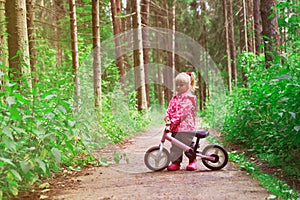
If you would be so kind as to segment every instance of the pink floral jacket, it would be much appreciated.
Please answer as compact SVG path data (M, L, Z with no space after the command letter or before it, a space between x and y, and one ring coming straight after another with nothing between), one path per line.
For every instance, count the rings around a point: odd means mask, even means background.
M165 118L167 118L168 117L171 121L171 126L170 128L171 132L182 132L195 130L195 117L196 101L196 97L189 91L186 92L182 94L173 96L169 103L168 109L167 109Z

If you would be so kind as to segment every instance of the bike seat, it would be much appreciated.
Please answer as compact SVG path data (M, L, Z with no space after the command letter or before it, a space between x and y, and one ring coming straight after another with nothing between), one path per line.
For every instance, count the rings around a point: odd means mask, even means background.
M200 138L204 138L208 136L209 134L210 133L206 130L197 130L193 131L190 131L185 133L193 134L195 137Z
M204 138L208 136L209 134L210 133L206 130L195 130L197 131L192 131L193 134L195 134L195 137L200 138Z

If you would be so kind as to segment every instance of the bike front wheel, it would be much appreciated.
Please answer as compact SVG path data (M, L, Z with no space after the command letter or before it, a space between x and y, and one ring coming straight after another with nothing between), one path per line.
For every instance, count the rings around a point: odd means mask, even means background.
M203 155L209 156L215 158L212 160L206 159L202 159L203 164L208 168L212 170L219 170L226 166L226 165L228 162L228 154L226 150L221 146L214 144L212 144L205 147L202 152Z
M144 161L145 165L151 170L156 171L160 171L164 169L169 165L170 161L170 155L167 149L163 148L161 151L159 146L154 146L147 150L146 154L145 152Z

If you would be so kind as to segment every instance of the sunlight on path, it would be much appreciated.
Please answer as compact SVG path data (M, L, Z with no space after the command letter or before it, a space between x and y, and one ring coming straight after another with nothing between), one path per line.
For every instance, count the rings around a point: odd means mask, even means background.
M130 139L118 146L112 145L106 147L100 151L94 153L97 156L105 156L109 161L113 163L113 153L116 152L120 155L126 154L126 159L122 159L118 164L115 163L105 167L94 168L88 175L84 176L76 177L75 182L79 182L78 187L65 190L58 191L52 199L59 200L74 200L117 199L115 200L124 199L124 200L131 199L152 199L171 199L218 200L230 200L234 199L245 200L259 200L266 199L269 195L268 191L259 185L259 182L248 175L233 164L229 162L226 167L221 170L216 171L212 171L205 168L200 160L198 162L198 170L193 172L184 170L188 160L184 158L181 171L169 172L166 170L159 172L152 172L146 168L143 160L145 152L151 147L160 143L160 138L162 133L163 127L155 127L150 130ZM202 149L207 143L204 139L201 143Z
M144 157L145 153L150 147L159 145L162 134L164 127L163 126L159 127L155 127L147 131L142 133L134 138L127 140L124 145L115 147L108 147L108 150L106 150L107 158L111 162L110 167L116 170L121 171L127 173L135 173L152 172L144 165ZM208 170L202 163L202 162L199 158L197 164L199 170ZM200 141L201 150L207 145L209 144L205 138ZM188 159L183 155L183 161L181 167L183 170L188 163ZM169 150L171 145L167 140L165 143L165 147ZM117 164L114 160L112 155L115 153L118 158L119 156ZM230 164L227 165L223 170L228 170ZM101 153L97 156L101 157Z

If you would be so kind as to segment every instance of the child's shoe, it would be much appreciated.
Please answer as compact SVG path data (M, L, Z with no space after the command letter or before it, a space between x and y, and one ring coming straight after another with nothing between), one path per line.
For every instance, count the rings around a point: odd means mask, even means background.
M186 170L190 171L194 171L197 170L197 165L196 160L195 158L192 162L188 162L190 163L186 166Z
M180 164L178 163L174 163L176 162L172 163L167 167L168 172L169 171L175 171L180 169Z

